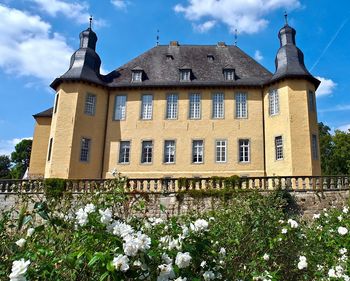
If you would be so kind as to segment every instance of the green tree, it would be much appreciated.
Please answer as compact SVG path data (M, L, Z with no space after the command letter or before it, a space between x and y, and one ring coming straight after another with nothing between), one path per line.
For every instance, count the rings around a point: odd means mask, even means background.
M321 159L321 166L322 174L325 175L330 175L334 174L333 167L334 163L333 162L333 152L334 148L333 137L330 132L330 128L326 125L325 125L321 122L318 124L319 128L319 140Z
M0 179L4 179L12 177L11 176L10 171L11 163L10 158L6 155L0 155Z
M333 136L333 141L334 145L332 161L333 166L332 168L334 172L334 174L339 175L346 175L350 174L350 131L346 132L338 130L336 130L334 135Z
M32 144L32 140L28 139L24 139L15 146L15 151L11 153L11 159L14 164L14 165L11 171L12 177L18 179L22 178L25 172L29 166L30 157Z

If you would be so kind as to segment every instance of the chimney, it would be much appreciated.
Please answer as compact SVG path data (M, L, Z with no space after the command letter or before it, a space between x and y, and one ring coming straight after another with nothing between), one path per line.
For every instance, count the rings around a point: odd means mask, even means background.
M168 45L173 46L179 46L179 42L177 41L170 41L170 44Z

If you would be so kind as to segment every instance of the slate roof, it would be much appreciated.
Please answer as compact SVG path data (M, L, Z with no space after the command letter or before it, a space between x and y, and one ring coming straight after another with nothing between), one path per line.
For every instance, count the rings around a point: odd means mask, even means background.
M151 49L122 66L118 68L111 74L103 78L107 86L115 88L122 87L167 86L232 86L237 85L256 86L260 86L271 79L272 75L269 71L249 56L236 46L198 45L182 45L178 46L162 45ZM136 83L131 81L133 69L142 69L144 72L142 83ZM191 81L180 81L179 70L187 68L192 70ZM225 81L223 73L224 68L231 68L235 69L235 80L231 81ZM214 59L208 59L208 55L214 57Z
M34 115L33 116L34 118L41 117L52 117L53 111L53 107L50 108L46 110L41 112Z

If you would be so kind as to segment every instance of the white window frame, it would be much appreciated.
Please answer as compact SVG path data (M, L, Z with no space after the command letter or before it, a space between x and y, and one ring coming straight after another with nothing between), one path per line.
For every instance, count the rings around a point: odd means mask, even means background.
M175 163L176 149L176 144L175 140L165 140L164 143L164 163L167 164L171 164Z
M151 164L153 160L153 141L149 140L144 140L146 141L142 141L141 158L141 163L144 164Z
M220 139L215 141L215 159L216 163L226 163L227 161L227 140Z
M192 143L192 163L195 164L200 164L204 163L204 141L202 140L193 140Z
M225 115L224 106L225 101L224 94L224 93L213 93L212 96L212 118L215 119L224 119L224 113Z
M88 93L85 98L85 103L84 112L86 115L93 116L95 115L96 107L96 95Z
M114 120L125 120L126 118L126 102L127 98L126 95L117 95L115 98L115 103L114 116Z
M249 163L250 161L250 140L248 139L239 139L238 143L239 149L239 156L238 154L239 159L239 163Z
M233 78L235 77L234 73L236 72L232 69L224 69L224 76L225 80L230 81L236 80Z
M279 105L279 94L277 90L275 89L273 90L271 90L268 95L269 99L269 115L272 116L279 114L280 110Z
M312 134L312 141L311 139L312 145L312 156L313 160L318 160L319 158L318 147L318 143L317 136L316 134Z
M167 100L166 115L166 119L177 119L178 117L178 94L174 93L171 93L167 95Z
M129 164L130 162L130 158L131 142L129 141L120 141L119 152L119 156L118 163L121 164Z
M91 141L91 140L92 139L83 137L84 138L81 138L80 154L79 158L81 163L82 162L89 162L90 160Z
M132 82L142 82L142 77L143 71L141 70L133 70L132 73Z
M284 158L283 143L283 137L281 136L276 136L274 140L275 146L275 159L276 161L285 159Z
M190 93L189 96L189 119L200 119L201 117L201 94L199 93Z
M191 81L191 70L189 69L181 69L180 72L180 81Z
M141 119L144 120L150 120L152 119L153 109L153 95L149 94L143 94L141 98Z
M241 118L247 118L248 114L248 112L247 93L241 92L239 93L235 93L235 114L236 118L240 119Z

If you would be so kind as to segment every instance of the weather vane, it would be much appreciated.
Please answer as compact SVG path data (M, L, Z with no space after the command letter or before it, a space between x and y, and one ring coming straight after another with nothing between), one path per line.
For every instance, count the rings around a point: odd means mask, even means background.
M285 24L288 25L288 15L286 11L285 12L284 16L285 18Z
M90 16L89 21L89 26L90 30L92 27L92 22L93 18L91 14Z
M236 28L235 30L235 34L234 39L235 37L234 45L237 46L238 36L238 32Z
M159 44L159 29L157 29L156 43L157 47Z

